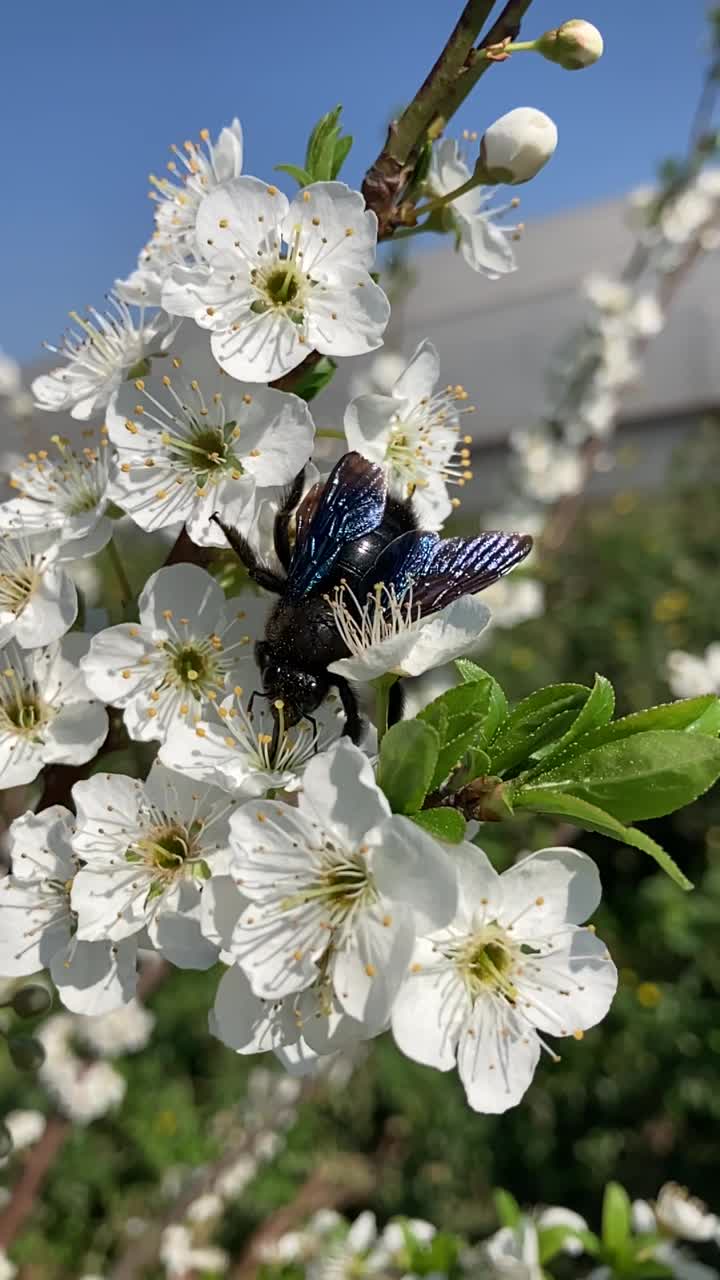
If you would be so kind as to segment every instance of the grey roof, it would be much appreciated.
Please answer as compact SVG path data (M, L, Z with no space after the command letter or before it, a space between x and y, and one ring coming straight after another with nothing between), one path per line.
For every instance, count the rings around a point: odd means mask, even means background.
M632 246L632 236L626 224L624 199L580 208L531 223L518 246L519 271L492 283L472 272L451 248L424 249L412 256L417 284L394 318L387 343L409 354L423 337L430 337L441 351L443 381L463 384L480 410L471 427L477 446L497 443L515 428L531 425L543 407L545 373L550 362L584 314L579 283L591 271L619 274ZM706 255L684 280L673 303L667 329L650 344L641 383L626 395L623 418L652 418L720 404L720 253ZM0 451L35 447L56 430L75 436L78 427L63 415L37 413L21 427L2 418L0 408ZM314 406L319 425L340 424L350 378L365 362L343 361L332 385ZM26 371L29 379L49 364L45 360Z
M519 271L493 282L470 272L462 257L447 247L415 255L416 286L405 303L401 331L394 334L394 342L408 355L422 338L430 337L441 353L443 382L463 384L480 410L471 427L477 446L503 439L512 429L531 425L543 408L545 374L550 363L583 317L580 282L592 271L619 275L634 243L625 220L625 200L615 200L553 216L528 225L518 247ZM670 309L668 326L649 346L640 384L625 396L623 418L667 416L689 408L720 404L720 252L704 256L683 279ZM334 410L342 408L341 377L336 376L332 389Z

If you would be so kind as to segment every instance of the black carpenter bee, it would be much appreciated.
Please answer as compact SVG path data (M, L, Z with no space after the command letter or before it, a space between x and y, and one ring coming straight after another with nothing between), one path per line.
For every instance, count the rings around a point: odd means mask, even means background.
M350 654L336 625L329 598L333 591L345 588L348 600L364 603L380 581L399 598L412 584L414 606L420 618L432 614L462 595L475 593L490 585L523 560L533 545L529 536L488 531L475 537L441 540L437 534L418 530L410 499L400 500L388 495L383 469L354 451L340 458L326 481L315 484L301 500L305 471L300 472L283 499L274 523L274 547L286 576L281 576L260 561L245 537L213 515L254 582L281 597L268 618L265 637L256 644L256 657L262 676L265 695L272 701L276 727L270 756L274 755L281 727L275 703L281 702L285 728L313 715L333 686L338 690L346 720L344 732L356 743L364 731L356 696L346 678L328 671L328 665ZM289 524L295 512L295 541L291 547Z

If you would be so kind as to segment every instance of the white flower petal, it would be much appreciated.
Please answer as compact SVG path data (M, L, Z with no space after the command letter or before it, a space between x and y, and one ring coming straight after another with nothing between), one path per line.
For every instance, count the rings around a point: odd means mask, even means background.
M532 854L509 869L502 877L503 907L502 923L507 923L517 919L517 935L530 938L545 936L566 924L580 924L589 918L599 905L601 894L600 878L596 865L588 856L576 850L565 847L544 849Z
M531 1083L540 1056L540 1045L535 1032L514 1013L508 1005L492 997L476 999L471 1016L464 1025L458 1045L458 1069L470 1106L476 1111L491 1114L501 1114L519 1102Z
M63 1005L73 1013L95 1016L107 1013L128 1003L134 996L137 982L136 963L137 950L134 941L122 942L114 946L105 941L79 942L73 939L68 946L55 954L48 968Z
M317 756L306 768L304 786L299 802L300 812L306 817L334 830L343 846L352 847L362 843L368 832L390 816L390 806L384 794L376 784L372 768L366 754L344 737L328 751Z
M388 899L409 908L413 915L418 934L428 933L449 923L457 911L458 894L456 868L454 861L455 848L450 855L443 846L409 819L399 815L394 815L383 823L378 835L380 842L373 855L372 866L374 879L381 894Z
M429 940L421 940L416 945L413 955L411 968L394 1001L391 1024L394 1037L401 1051L414 1060L446 1072L455 1066L457 1042L463 1025L470 1013L470 999L463 985L454 972L446 965L439 964L436 952Z

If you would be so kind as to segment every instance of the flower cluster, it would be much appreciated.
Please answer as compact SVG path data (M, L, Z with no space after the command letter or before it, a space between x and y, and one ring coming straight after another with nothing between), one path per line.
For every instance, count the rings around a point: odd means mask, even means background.
M720 169L697 171L667 195L649 188L637 192L630 198L629 219L638 241L626 269L618 279L591 273L582 286L586 311L584 321L558 358L549 378L547 407L542 421L530 430L517 431L512 439L520 488L534 503L550 504L585 487L588 468L583 451L607 440L614 429L623 394L639 377L643 350L664 328L668 304L676 286L698 255L717 249L720 212Z
M299 192L290 200L274 183L243 173L240 122L173 150L166 178L152 177L155 227L134 271L109 294L108 310L76 314L52 369L32 385L38 405L92 425L56 435L12 470L11 495L0 507L0 757L4 787L35 787L9 829L10 872L0 883L0 973L13 978L47 970L67 1011L44 1025L45 1080L61 1107L84 1123L122 1097L122 1082L106 1061L116 1038L139 1049L147 1030L135 1003L139 967L149 952L181 970L225 966L209 1021L215 1036L240 1054L272 1050L292 1075L319 1070L388 1030L406 1055L445 1072L457 1066L472 1108L501 1113L522 1099L549 1036L579 1039L608 1012L617 973L603 944L585 923L600 901L599 873L586 855L567 848L541 849L499 875L481 848L448 832L392 793L380 747L390 721L458 680L448 665L476 651L491 612L478 595L528 555L529 537L493 532L443 540L439 535L472 474L467 390L441 384L439 353L427 339L384 380L385 394L356 393L343 415L347 453L326 478L311 463L317 431L308 403L339 360L381 348L390 303L375 272L379 219L361 194L340 181L327 117L313 134ZM436 141L414 191L415 215L433 230L451 230L469 266L492 278L513 270L516 227L503 226L490 206L492 188L532 179L554 152L558 131L543 113L519 107L486 129L472 170L451 140ZM176 1223L162 1246L171 1271L201 1266L188 1224ZM542 605L532 583L518 583L518 594L496 586L500 619L533 615ZM77 562L98 556L101 608L88 609ZM80 1018L98 1063L86 1064L73 1052ZM573 30L559 37L563 55L588 59ZM437 772L435 790L462 764L463 748ZM114 540L118 522L134 553L128 560ZM384 1234L373 1247L390 1260L396 1247ZM282 597L270 610L264 588ZM247 575L229 561L235 549Z

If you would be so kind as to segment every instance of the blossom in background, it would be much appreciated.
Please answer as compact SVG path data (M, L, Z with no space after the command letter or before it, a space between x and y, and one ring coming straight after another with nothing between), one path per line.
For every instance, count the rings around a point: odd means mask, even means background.
M51 437L60 457L53 459L45 448L31 453L11 472L9 484L18 492L18 496L0 504L0 535L29 536L53 530L67 558L91 555L102 549L112 536L112 523L106 514L108 477L107 434L103 428L97 444L86 444L79 453L72 449L68 440L58 435Z
M146 931L153 945L164 957L179 968L208 968L217 960L217 948L201 933L201 889L214 871L225 872L228 853L229 815L232 805L225 794L190 781L155 762L145 782L118 774L99 774L75 784L72 793L78 819L72 841L74 853L84 864L72 883L71 902L77 918L77 937L84 941L136 939Z
M484 599L491 611L491 627L512 628L526 621L542 616L545 609L545 594L543 585L536 580L528 577L514 577L510 579L502 579L490 586L484 593Z
M577 493L582 489L585 477L583 460L577 448L553 439L542 428L530 431L514 432L511 436L511 445L518 457L522 475L524 491L533 498L544 503L555 503L558 499Z
M492 188L476 187L445 206L458 240L458 245L468 266L492 280L517 269L513 245L522 230L520 225L501 224L501 220L507 212L517 207L519 201L515 197L504 206L490 207L494 193ZM433 147L430 169L427 180L427 191L430 198L446 196L470 180L471 172L456 141L447 137Z
M168 1276L184 1277L189 1273L197 1271L218 1273L225 1270L229 1260L225 1251L219 1248L206 1245L194 1246L191 1230L186 1225L176 1223L166 1226L162 1232L160 1255Z
M313 715L313 724L305 719L282 732L273 759L270 754L275 723L271 706L265 698L255 699L251 713L248 699L231 694L209 710L207 718L176 726L160 747L159 758L168 767L231 792L237 798L264 794L271 789L297 791L306 765L341 735L344 723L337 695L333 691ZM253 663L244 674L248 690L260 689L262 682L259 670Z
M711 693L720 693L720 642L714 642L707 647L703 656L698 656L679 650L673 651L668 655L666 665L667 679L674 696L681 698L693 697Z
M211 346L216 360L232 377L252 382L270 382L295 368L314 349L331 356L359 355L379 347L389 316L388 299L369 274L375 258L377 221L360 194L340 182L319 182L306 187L290 202L275 186L251 177L238 177L212 193L202 202L197 215L197 247L204 261L195 268L174 267L162 293L163 305L171 314L190 317L212 333Z
M105 707L95 699L85 683L79 663L89 647L90 637L74 631L52 646L22 651L13 642L0 650L0 789L32 782L47 763L83 764L94 756L107 735L108 719Z
M250 592L227 601L217 581L197 566L181 564L160 569L149 578L139 598L139 623L113 626L94 636L81 666L89 689L106 703L123 708L125 725L131 738L144 741L167 739L182 722L198 723L209 714L211 701L220 703L232 687L241 688L254 674L251 638L261 635L267 606Z
M290 483L308 460L312 449L314 425L306 403L297 397L263 387L252 388L234 381L219 367L205 342L168 361L168 370L124 383L111 398L106 418L110 437L118 449L118 467L110 494L141 528L152 531L185 521L192 540L201 545L227 546L225 536L211 518L215 511L227 522L247 534L255 518L257 491Z
M78 604L76 587L64 567L64 549L53 535L37 535L30 537L0 537L0 645L14 639L21 648L28 649L50 644L59 639L71 628L77 615Z
M155 1015L137 1000L133 999L127 1003L109 1011L91 1016L76 1015L75 1026L75 1036L93 1053L104 1058L112 1058L141 1051L150 1041L155 1023Z
M9 1112L3 1116L3 1122L12 1139L13 1154L34 1145L41 1139L46 1127L46 1119L42 1112L26 1109L17 1109ZM5 1157L0 1162L0 1167L6 1165L11 1157Z
M542 1280L544 1272L540 1264L538 1232L531 1218L524 1216L514 1227L504 1227L497 1231L484 1243L482 1251L486 1263L492 1276L506 1280Z
M77 312L69 313L76 326L68 331L59 347L47 345L47 349L62 358L65 363L35 379L32 384L32 391L38 408L52 411L69 411L74 419L86 420L103 409L120 383L136 370L141 371L152 357L163 352L177 330L178 324L161 313L146 323L142 308L136 322L127 304L111 292L108 296L109 310L104 314L91 307L84 318Z
M235 927L230 950L244 971L255 996L270 1002L310 991L322 980L329 1017L333 1003L371 1035L385 1027L395 993L406 969L416 934L426 932L434 920L449 919L454 909L455 876L445 849L402 816L392 815L385 796L376 785L368 759L345 738L307 766L297 809L276 801L254 801L238 809L231 819L232 871L248 904ZM309 1043L326 1033L295 1004L295 1019ZM314 1007L315 994L310 992L306 1011Z
M649 1234L659 1233L670 1238L696 1242L703 1242L720 1239L720 1221L716 1215L708 1211L707 1205L690 1194L687 1189L672 1181L662 1186L655 1201L636 1200L632 1205L634 1227L636 1231Z
M490 610L474 596L463 596L431 615L421 618L411 588L398 597L393 589L380 584L362 607L348 586L341 586L329 599L336 625L351 655L330 664L330 671L352 680L368 681L391 672L399 676L417 676L466 654L476 645L478 636L490 622Z
M391 494L403 499L412 497L420 528L438 530L452 511L453 504L448 495L448 484L462 485L472 476L468 469L470 436L460 436L460 414L470 412L474 407L458 408L467 398L467 392L460 386L443 388L438 394L434 391L440 372L439 356L433 344L426 340L421 342L387 395L369 394L356 397L346 408L344 428L349 448L383 467Z
M38 1077L62 1113L75 1123L85 1126L121 1105L127 1087L125 1078L104 1060L89 1062L76 1054L73 1043L76 1026L75 1018L69 1014L58 1014L46 1019L35 1033L45 1051L45 1060L38 1070Z
M401 352L384 347L351 376L348 383L350 397L356 397L368 394L390 395L394 384L406 368L407 361Z
M0 880L0 972L9 977L26 976L47 968L64 1005L72 1011L91 1015L105 1013L131 1000L136 982L136 943L127 941L114 946L104 939L88 942L77 941L70 899L71 884L78 868L71 844L74 826L73 814L56 804L38 814L28 813L14 820L9 827L11 874Z
M562 848L542 850L526 858L499 876L480 849L467 843L452 849L459 885L459 908L452 926L418 942L408 974L393 1006L392 1029L400 1049L413 1059L449 1071L456 1063L471 1107L479 1112L500 1113L519 1102L531 1082L544 1043L540 1033L581 1038L584 1031L605 1017L615 992L618 975L605 947L591 930L578 927L596 908L600 899L600 882L595 864L581 852Z

